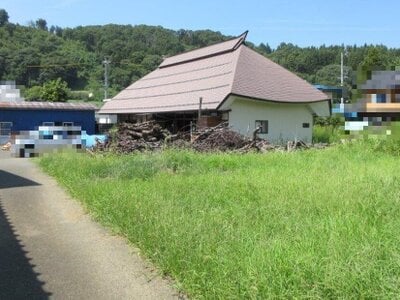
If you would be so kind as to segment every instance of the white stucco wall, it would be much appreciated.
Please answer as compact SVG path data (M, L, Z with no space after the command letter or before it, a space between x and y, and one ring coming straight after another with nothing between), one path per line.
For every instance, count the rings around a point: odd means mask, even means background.
M260 137L268 140L273 143L284 143L290 140L300 139L306 142L312 142L313 112L308 104L288 104L265 102L234 97L230 102L229 125L235 130L244 135L251 137L254 129L256 120L268 120L268 134L259 134ZM309 128L303 128L303 123L309 123Z

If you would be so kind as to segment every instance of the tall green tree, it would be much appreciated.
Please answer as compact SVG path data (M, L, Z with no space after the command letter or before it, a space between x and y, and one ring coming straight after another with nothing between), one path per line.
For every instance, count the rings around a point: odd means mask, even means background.
M6 10L4 9L0 9L0 26L3 26L8 23L9 17L9 16Z
M44 19L40 18L35 22L36 28L37 28L41 30L47 31L48 29L47 25L47 21Z
M387 53L384 48L380 47L372 47L370 48L369 48L366 55L363 60L361 64L361 67L365 70L385 70L388 64L389 60Z

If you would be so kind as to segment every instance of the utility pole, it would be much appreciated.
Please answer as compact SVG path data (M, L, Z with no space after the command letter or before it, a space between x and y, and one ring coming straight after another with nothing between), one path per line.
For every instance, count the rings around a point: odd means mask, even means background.
M341 88L342 92L341 99L341 104L345 103L344 102L343 94L344 80L344 56L342 51L341 54Z
M109 84L108 79L109 65L111 62L111 61L107 59L109 58L105 58L103 62L104 66L104 99L108 99L108 90Z

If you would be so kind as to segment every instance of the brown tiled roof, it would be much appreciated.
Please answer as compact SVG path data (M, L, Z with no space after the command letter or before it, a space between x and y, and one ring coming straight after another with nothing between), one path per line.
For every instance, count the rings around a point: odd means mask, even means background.
M327 96L300 78L244 45L246 33L238 38L222 43L168 58L155 70L122 91L100 109L100 113L143 113L177 111L188 111L197 110L199 105L199 97L203 98L202 109L217 109L229 95L234 94L246 97L272 101L299 103L300 102L313 102L327 100Z
M18 109L41 110L95 110L97 109L94 105L81 103L71 103L49 102L37 102L15 101L11 101L9 102L0 102L0 109Z
M251 98L261 99L279 102L313 102L327 99L327 96L304 80L286 69L247 47L243 46L238 50L240 52L231 93Z

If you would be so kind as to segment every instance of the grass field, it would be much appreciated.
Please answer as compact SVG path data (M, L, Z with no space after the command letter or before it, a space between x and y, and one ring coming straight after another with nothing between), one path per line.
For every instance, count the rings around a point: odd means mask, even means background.
M320 151L240 155L236 154L200 154L183 151L167 151L161 154L142 154L127 156L100 155L93 157L80 154L67 154L40 159L39 164L82 202L96 219L131 241L166 274L175 278L178 287L193 298L222 299L267 298L357 298L392 299L400 296L400 186L399 158L374 151L360 142L353 145L339 146Z

